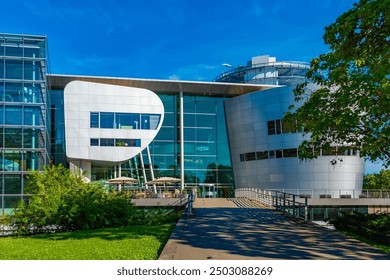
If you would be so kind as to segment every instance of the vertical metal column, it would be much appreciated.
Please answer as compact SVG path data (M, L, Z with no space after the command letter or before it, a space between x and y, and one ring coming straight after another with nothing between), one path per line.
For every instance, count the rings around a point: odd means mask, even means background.
M180 112L179 116L180 120L180 169L181 187L181 191L185 190L184 189L184 104L183 91L180 91Z
M144 179L145 187L147 187L147 180L145 167L142 154L142 150L139 154L140 160L142 171L142 172Z
M149 151L149 146L147 146L146 149L147 154L149 163L149 166L151 174L151 179L153 180L155 179L154 175L153 164L151 158L150 149ZM154 193L157 193L156 186L154 183L153 188Z

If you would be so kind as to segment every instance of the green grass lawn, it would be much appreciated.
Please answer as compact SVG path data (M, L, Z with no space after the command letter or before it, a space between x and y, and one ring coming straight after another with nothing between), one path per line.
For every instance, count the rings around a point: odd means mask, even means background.
M162 225L154 225L134 226L69 232L22 237L6 237L0 238L0 260L150 260L157 259L169 237L175 225L176 224L164 224Z

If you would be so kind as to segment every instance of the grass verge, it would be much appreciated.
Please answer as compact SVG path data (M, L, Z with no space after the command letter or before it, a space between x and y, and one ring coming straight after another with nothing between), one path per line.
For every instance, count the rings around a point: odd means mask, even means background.
M359 235L358 234L346 231L339 231L343 234L349 237L353 238L370 245L371 246L384 252L390 255L390 246L388 246L378 243L367 238Z
M6 237L0 238L0 259L3 260L152 260L157 259L165 245L175 225L173 222L168 224L133 226L68 232L21 237Z

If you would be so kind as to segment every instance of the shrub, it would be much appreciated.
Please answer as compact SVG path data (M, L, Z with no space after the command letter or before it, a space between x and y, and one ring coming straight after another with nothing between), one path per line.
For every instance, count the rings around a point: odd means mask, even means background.
M356 234L363 237L367 238L367 239L383 245L390 246L390 213L366 214L361 213L357 212L352 212L348 213L344 213L340 216L336 218L329 221L330 223L334 225L336 229Z
M17 208L9 218L9 222L15 229L17 234L31 234L49 231L59 231L102 228L107 227L123 226L131 224L132 217L137 210L131 203L131 194L124 192L105 191L102 186L96 183L85 183L80 176L76 176L67 169L61 166L56 166L46 167L42 173L34 172L29 176L29 183L25 191L33 196L27 201L20 201Z

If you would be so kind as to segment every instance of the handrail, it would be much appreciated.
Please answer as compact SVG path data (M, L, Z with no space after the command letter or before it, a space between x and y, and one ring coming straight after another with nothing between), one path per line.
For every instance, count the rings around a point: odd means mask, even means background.
M296 218L300 218L306 221L308 220L308 196L302 197L298 195L279 191L254 188L240 188L235 191L236 198L243 197L247 198L251 200L257 201L262 204L276 209L282 211L287 214Z

